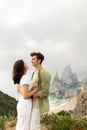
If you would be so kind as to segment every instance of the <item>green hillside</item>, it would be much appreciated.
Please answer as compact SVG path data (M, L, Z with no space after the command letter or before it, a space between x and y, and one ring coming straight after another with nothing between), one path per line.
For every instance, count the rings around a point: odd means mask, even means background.
M4 93L0 91L0 116L6 115L7 116L12 115L16 116L16 108L17 102L15 98L8 96L10 95L4 94Z

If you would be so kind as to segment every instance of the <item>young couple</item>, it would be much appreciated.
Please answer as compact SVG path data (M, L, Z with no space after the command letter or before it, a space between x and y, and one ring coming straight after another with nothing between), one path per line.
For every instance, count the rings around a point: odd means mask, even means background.
M49 103L48 99L50 84L51 80L51 76L49 72L45 70L42 66L42 63L44 59L43 53L42 55L40 52L33 52L30 54L31 58L31 62L34 67L35 67L35 71L33 73L31 77L31 81L30 81L28 76L27 75L28 65L22 60L18 60L14 63L13 70L13 80L15 85L16 83L17 87L17 91L20 95L20 100L18 101L17 108L18 117L16 126L16 130L40 130L40 114L44 113L45 112L49 111Z

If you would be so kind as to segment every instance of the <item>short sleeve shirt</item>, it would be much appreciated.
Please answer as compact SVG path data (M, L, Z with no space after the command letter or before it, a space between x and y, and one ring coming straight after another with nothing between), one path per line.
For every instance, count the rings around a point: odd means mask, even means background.
M22 87L24 87L22 86L26 84L29 85L29 89L30 91L32 87L30 81L30 80L28 75L23 75L20 81L21 88Z

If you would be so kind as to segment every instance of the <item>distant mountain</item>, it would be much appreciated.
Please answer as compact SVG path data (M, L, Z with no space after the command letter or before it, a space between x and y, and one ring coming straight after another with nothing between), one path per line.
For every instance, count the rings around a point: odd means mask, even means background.
M50 93L55 93L57 97L59 95L64 95L64 86L63 82L59 79L58 75L57 71L53 79L50 90Z
M60 77L61 81L65 84L64 85L72 87L74 86L75 87L76 85L76 88L79 84L80 83L76 74L77 73L73 73L70 65L69 65L65 67L61 76Z
M0 91L0 116L4 115L8 115L7 116L11 115L15 116L16 114L16 107L17 103L16 99L13 98L8 95L3 93L3 92Z
M78 95L77 94L78 91L79 93L79 89L81 85L81 82L79 81L77 76L76 73L73 73L70 65L69 65L65 67L61 76L60 75L60 79L57 72L56 73L52 81L52 83L50 89L50 93L51 93L55 94L58 98L63 97L70 97Z

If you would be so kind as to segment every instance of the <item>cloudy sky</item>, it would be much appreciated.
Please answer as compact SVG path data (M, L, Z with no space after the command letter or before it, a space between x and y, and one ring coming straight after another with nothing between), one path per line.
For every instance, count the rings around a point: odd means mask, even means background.
M30 55L29 57L30 52L34 51L38 51L42 52L45 56L44 66L53 74L57 71L60 75L61 74L63 69L66 65L70 64L73 72L77 73L77 76L81 79L87 77L87 23L87 0L0 0L0 69L4 69L4 67L7 67L12 65L16 59L20 58L24 58L25 60L30 61Z

